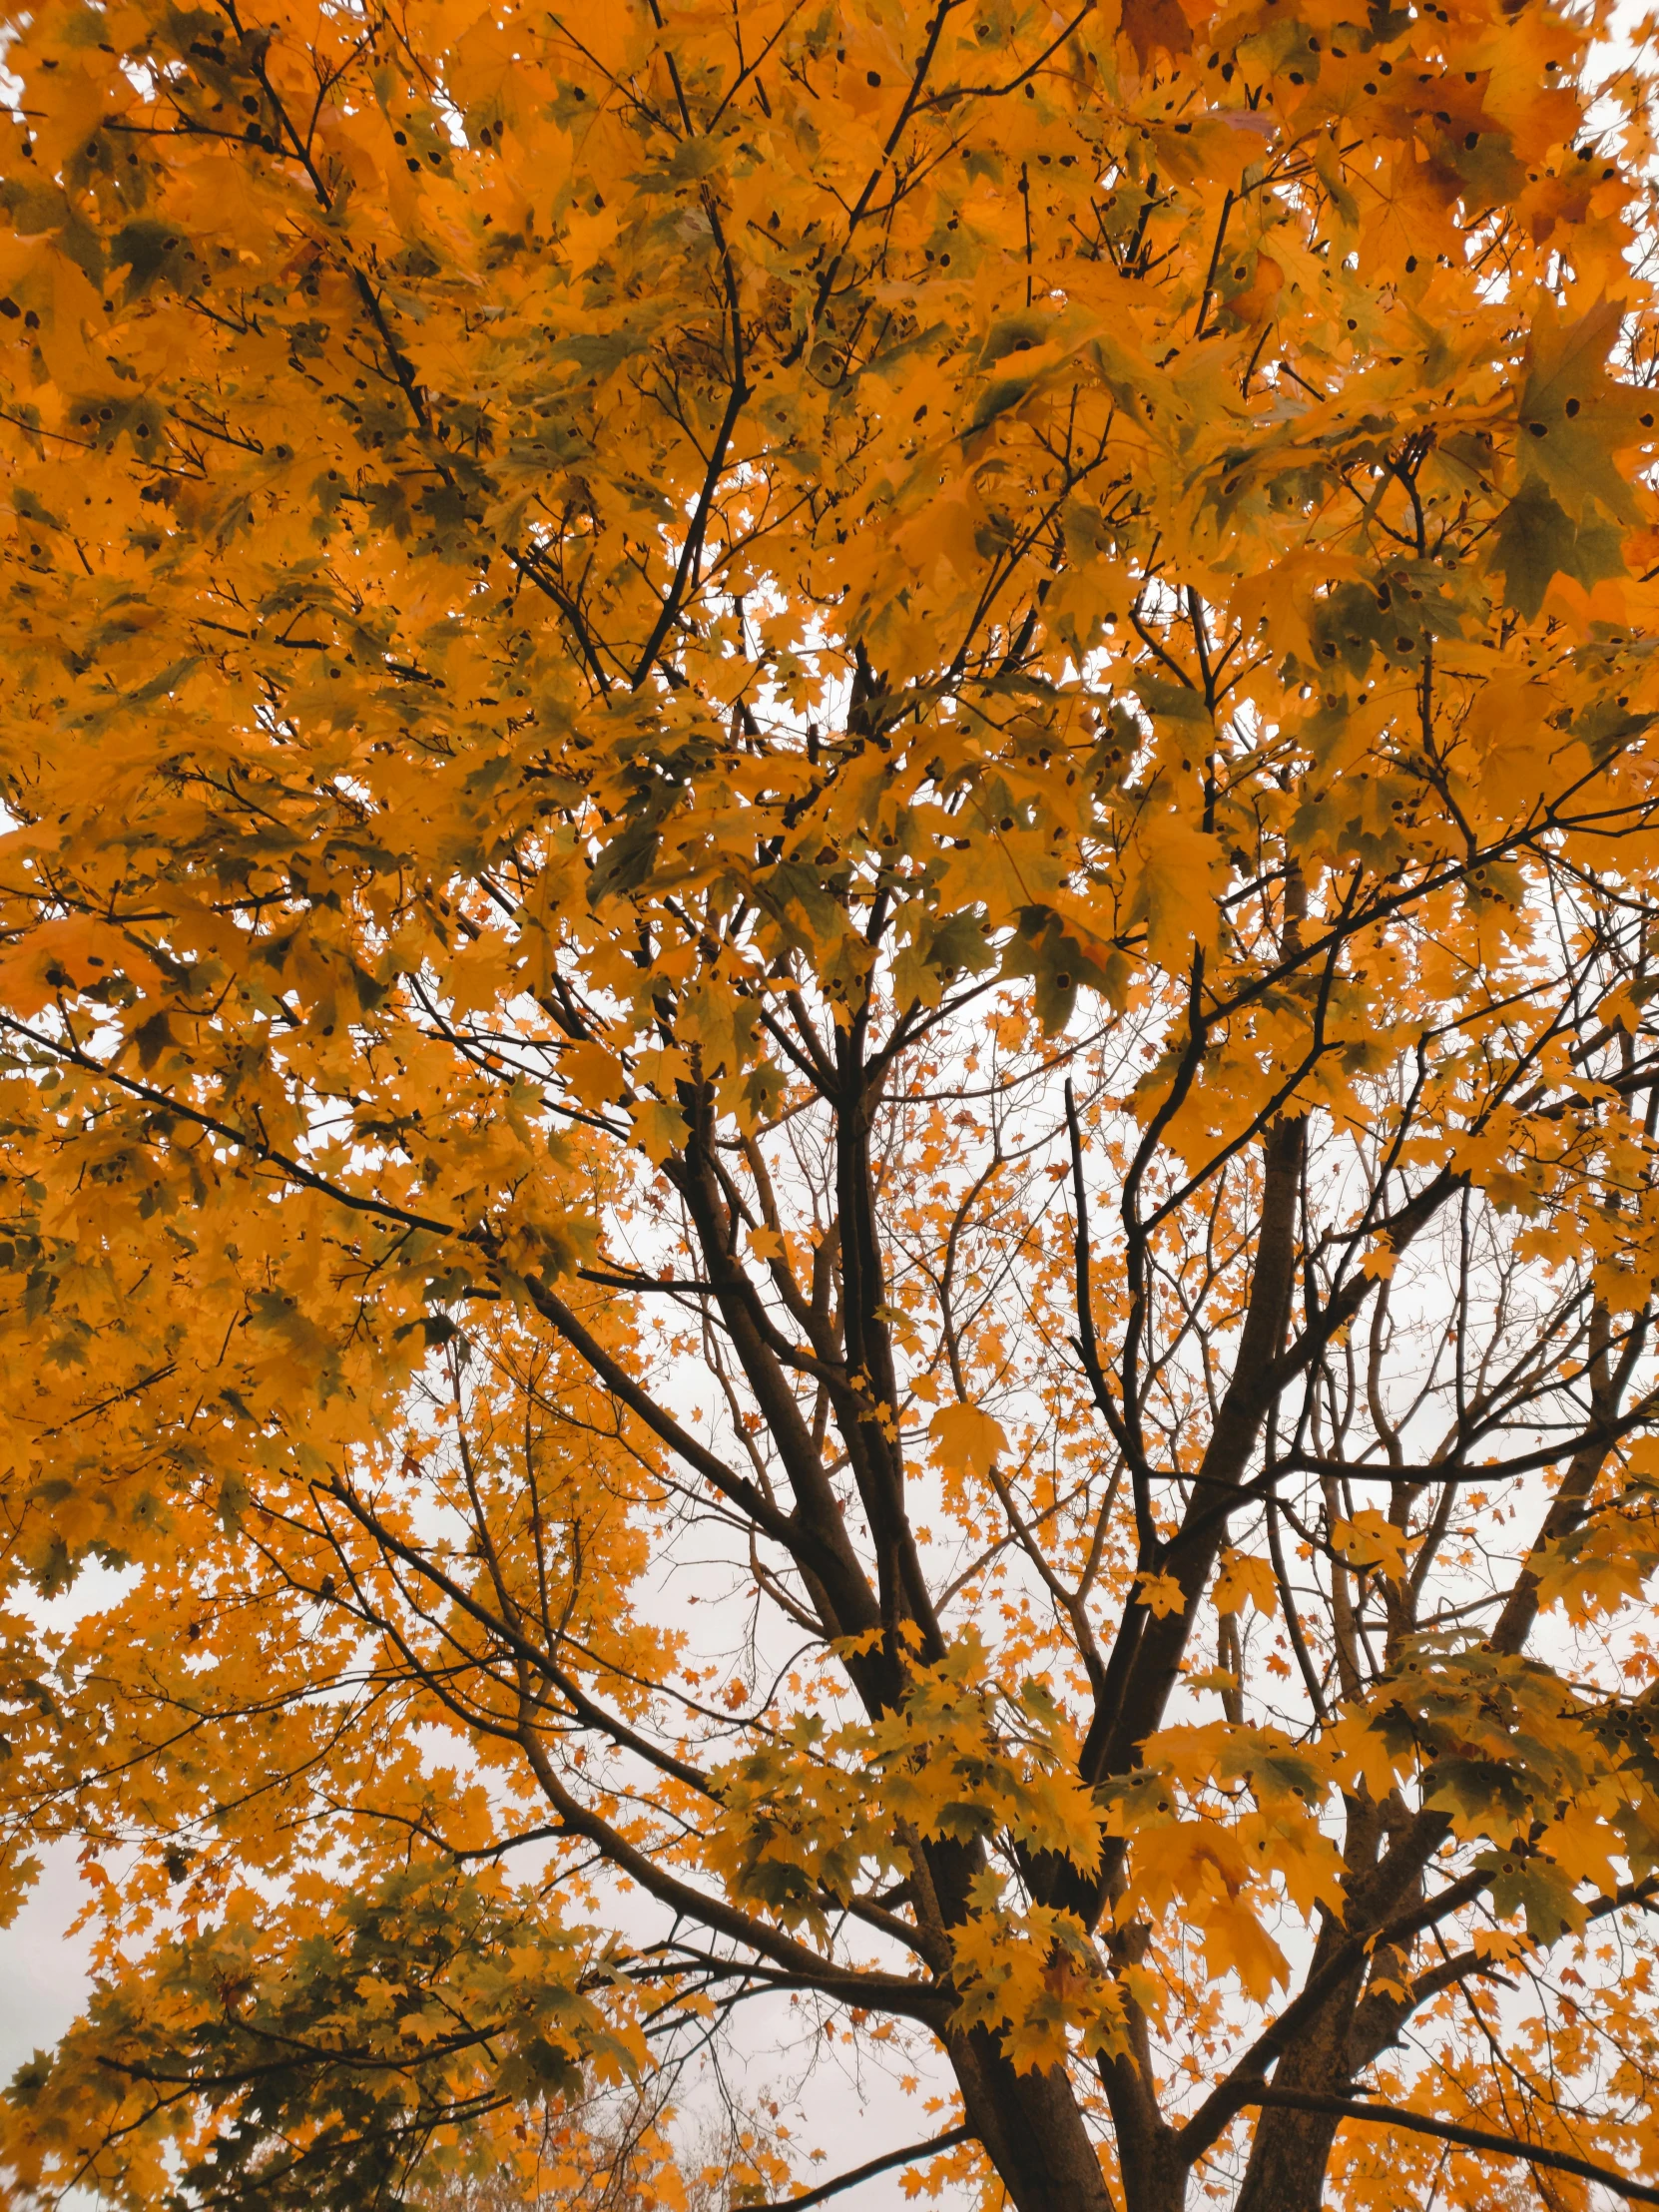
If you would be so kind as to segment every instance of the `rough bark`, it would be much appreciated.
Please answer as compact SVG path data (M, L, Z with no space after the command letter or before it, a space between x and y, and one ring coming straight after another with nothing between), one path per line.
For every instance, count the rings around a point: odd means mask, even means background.
M963 2036L947 2036L946 2045L969 2123L994 2164L1016 2212L1116 2212L1069 2079L1057 2069L1018 2075L987 2032L978 2028ZM1129 2194L1129 2212L1180 2212L1182 2197L1142 2198Z

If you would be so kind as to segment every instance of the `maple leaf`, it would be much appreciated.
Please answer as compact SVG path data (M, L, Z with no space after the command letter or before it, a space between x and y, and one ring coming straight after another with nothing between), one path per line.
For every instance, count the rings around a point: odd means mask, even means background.
M940 1406L930 1418L929 1429L940 1464L949 1472L984 1475L1008 1449L1006 1433L998 1421L979 1407L961 1404Z
M1271 1616L1279 1610L1277 1582L1271 1561L1230 1550L1223 1555L1214 1591L1214 1601L1219 1613L1239 1612L1248 1602L1260 1614Z
M1401 1581L1407 1572L1409 1539L1406 1531L1389 1522L1382 1512L1369 1507L1351 1519L1339 1519L1333 1524L1332 1543L1352 1565L1362 1568L1380 1568L1390 1580Z
M1146 70L1156 54L1162 53L1175 60L1193 49L1193 34L1178 0L1125 0L1123 15L1124 28L1142 71Z
M1613 463L1613 454L1625 446L1636 445L1653 426L1641 395L1607 375L1604 364L1625 316L1621 300L1604 297L1571 322L1559 320L1551 302L1542 303L1529 341L1526 378L1516 401L1520 430L1516 454L1525 473L1546 483L1574 517L1584 516L1588 500L1623 521L1637 513L1625 480Z
M1183 1613L1186 1608L1186 1595L1176 1578L1169 1573L1144 1573L1136 1577L1141 1601L1156 1619Z
M1492 565L1504 575L1506 602L1527 618L1537 616L1552 578L1563 573L1589 588L1604 579L1626 573L1618 531L1606 522L1575 524L1540 477L1529 478L1501 514L1496 524Z

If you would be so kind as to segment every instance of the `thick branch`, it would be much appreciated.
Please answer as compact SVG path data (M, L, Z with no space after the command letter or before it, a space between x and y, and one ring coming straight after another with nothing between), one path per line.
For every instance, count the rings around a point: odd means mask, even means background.
M1254 2105L1275 2106L1388 2126L1436 2138L1459 2147L1524 2160L1534 2165L1602 2184L1630 2202L1659 2205L1659 2189L1633 2180L1614 2169L1566 2152L1362 2099L1293 2090L1281 2090L1263 2086L1243 2101Z

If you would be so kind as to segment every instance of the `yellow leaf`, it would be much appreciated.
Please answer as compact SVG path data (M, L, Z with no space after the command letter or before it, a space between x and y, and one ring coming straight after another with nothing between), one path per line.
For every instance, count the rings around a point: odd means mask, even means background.
M686 1120L678 1108L666 1102L648 1098L638 1102L631 1108L635 1141L657 1167L684 1143L688 1132Z
M1290 1969L1284 1951L1247 1905L1224 1898L1214 1898L1205 1904L1200 1924L1206 1961L1212 1975L1235 1971L1247 1996L1258 2001L1266 1999L1275 1984L1286 1982Z
M1142 1572L1134 1578L1142 1602L1158 1619L1172 1614L1183 1614L1186 1608L1186 1597L1177 1579L1166 1572Z
M932 1416L928 1426L938 1461L948 1471L984 1475L1008 1447L1005 1432L995 1418L971 1405L958 1404L939 1407Z
M1278 1587L1271 1561L1229 1548L1223 1555L1214 1591L1214 1603L1219 1614L1238 1613L1249 1602L1261 1615L1272 1616L1278 1611Z
M627 1087L627 1073L613 1054L599 1042L590 1040L570 1047L560 1056L559 1067L564 1079L584 1105L595 1109L622 1098Z
M1332 1529L1332 1543L1352 1567L1362 1570L1380 1569L1388 1581L1402 1582L1408 1571L1408 1553L1415 1540L1407 1531L1395 1526L1377 1508L1367 1508L1350 1520L1338 1519Z

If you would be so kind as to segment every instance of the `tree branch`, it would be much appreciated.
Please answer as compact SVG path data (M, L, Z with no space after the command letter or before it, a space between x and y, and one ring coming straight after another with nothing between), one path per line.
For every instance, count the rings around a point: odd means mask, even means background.
M947 2150L973 2138L973 2131L964 2125L929 2139L908 2145L869 2161L802 2195L757 2207L755 2212L808 2212L808 2208L821 2204L832 2196L893 2168Z
M1264 2085L1242 2100L1247 2104L1282 2107L1400 2128L1465 2148L1524 2160L1536 2166L1567 2173L1604 2185L1630 2202L1659 2205L1659 2189L1630 2179L1614 2169L1570 2153L1358 2098L1287 2089L1281 2090Z

